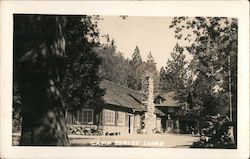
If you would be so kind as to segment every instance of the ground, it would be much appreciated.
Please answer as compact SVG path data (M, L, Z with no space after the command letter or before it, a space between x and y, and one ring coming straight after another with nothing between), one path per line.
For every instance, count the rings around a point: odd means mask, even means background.
M152 135L136 134L121 135L113 136L89 136L73 135L69 135L70 141L71 146L88 146L107 147L151 147L172 148L187 148L191 146L193 142L198 141L199 137L197 136L185 134L175 134L167 133L165 134L150 134ZM13 146L18 145L20 134L13 134L13 138L12 142Z
M75 136L71 136L71 141L70 139L71 146L85 146L112 147L155 147L172 148L176 148L180 147L183 148L187 148L191 146L194 141L198 141L199 137L193 135L175 134L168 133L166 134L153 134L149 135L137 134L122 135L114 136L83 136L79 137Z

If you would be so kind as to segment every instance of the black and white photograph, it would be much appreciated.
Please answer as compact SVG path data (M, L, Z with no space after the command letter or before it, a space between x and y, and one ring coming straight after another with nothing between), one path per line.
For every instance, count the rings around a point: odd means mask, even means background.
M238 23L236 18L224 17L153 17L82 15L74 16L38 15L30 15L14 14L14 39L13 128L13 145L97 146L160 147L237 148L237 45Z
M13 25L8 25L13 31L10 45L12 49L12 55L11 84L10 109L11 147L24 150L29 147L38 148L48 147L53 148L62 147L79 148L82 152L86 148L90 148L97 152L99 148L112 149L111 151L143 148L141 152L153 149L167 150L214 151L228 150L236 151L243 147L238 135L245 130L239 129L240 122L244 124L239 118L243 109L249 113L249 100L245 105L239 104L240 96L244 96L239 89L243 89L242 76L243 71L239 69L239 63L240 50L239 29L239 17L228 15L164 15L136 15L124 13L111 15L100 12L77 13L23 12L13 12L11 21ZM245 125L249 133L249 118L247 115ZM245 139L249 141L249 136Z

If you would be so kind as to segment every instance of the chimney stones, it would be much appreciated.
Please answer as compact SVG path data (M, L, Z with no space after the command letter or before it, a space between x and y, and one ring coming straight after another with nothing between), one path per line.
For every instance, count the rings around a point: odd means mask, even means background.
M153 78L149 75L142 77L142 95L143 97L142 102L146 109L146 111L144 114L144 121L143 119L144 125L144 132L148 134L154 133L154 131L156 128L156 116L155 112L154 95L154 87Z

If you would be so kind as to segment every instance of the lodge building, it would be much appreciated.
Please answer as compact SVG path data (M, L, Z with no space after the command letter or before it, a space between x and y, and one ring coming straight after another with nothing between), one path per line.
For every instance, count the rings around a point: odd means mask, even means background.
M120 134L133 133L146 133L146 134L158 132L173 132L178 126L177 120L173 118L174 114L181 108L177 99L175 99L175 92L171 91L154 91L153 84L153 79L149 76L145 76L142 80L142 91L137 91L121 85L116 84L107 80L103 80L100 84L101 88L105 89L105 95L103 96L104 104L96 106L84 106L81 110L73 111L69 111L66 113L67 125L80 125L88 127L97 127L103 130L103 132L119 132Z

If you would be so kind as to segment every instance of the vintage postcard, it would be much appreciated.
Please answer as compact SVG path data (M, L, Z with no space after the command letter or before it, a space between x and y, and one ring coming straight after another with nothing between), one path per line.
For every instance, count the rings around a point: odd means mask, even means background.
M66 1L62 2L54 1L2 1L1 6L1 140L1 157L6 158L150 158L202 158L249 158L249 11L248 1L220 1L216 2L182 1L159 1L155 2L151 1Z

